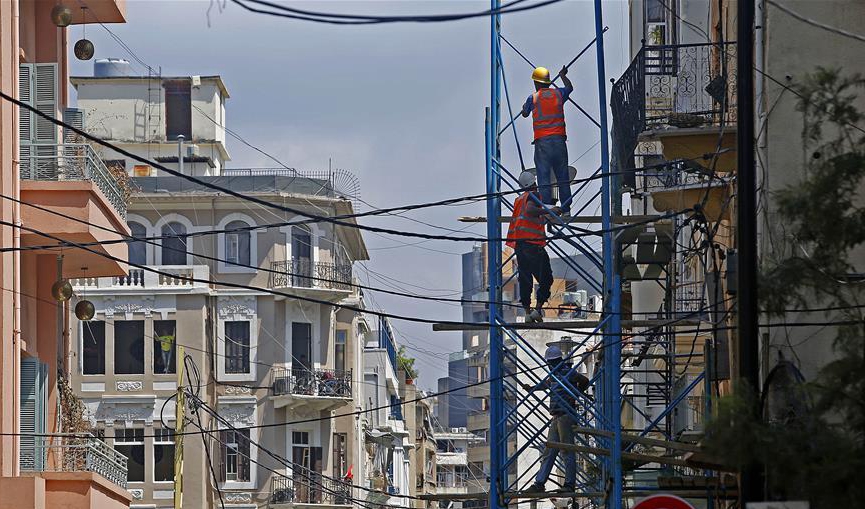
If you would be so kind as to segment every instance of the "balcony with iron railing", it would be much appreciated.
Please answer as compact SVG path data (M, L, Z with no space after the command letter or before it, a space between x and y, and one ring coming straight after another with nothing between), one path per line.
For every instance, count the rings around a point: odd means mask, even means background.
M351 403L353 395L352 386L352 372L315 368L317 369L274 367L272 372L271 395L275 409L284 407L294 410L304 409L319 411L333 410Z
M77 277L86 273L92 276L126 275L128 251L127 244L118 241L130 233L126 220L128 200L131 192L125 172L112 173L90 146L82 143L57 144L37 143L21 143L20 148L19 171L21 201L29 206L22 207L21 218L25 229L21 231L21 243L25 246L42 246L64 241L88 245L86 249L71 249L64 253L64 276ZM51 254L47 249L32 249L26 255Z
M23 472L63 472L67 473L88 472L98 474L115 485L125 489L127 485L127 457L115 450L99 438L87 435L65 434L55 434L37 437L22 437L22 444L20 456L20 467Z
M20 167L20 179L28 181L91 182L98 188L118 214L125 219L127 213L128 193L113 175L104 163L96 154L90 145L83 143L79 144L34 144L21 146Z
M305 258L294 258L289 260L275 261L271 263L270 287L274 289L290 289L326 297L340 299L348 295L352 289L352 266L348 263L314 262Z
M624 167L633 167L633 156L661 154L668 160L693 157L717 151L719 132L725 135L722 139L722 149L730 147L736 123L736 43L706 43L698 44L643 46L621 77L614 83L611 94L612 132L615 160ZM662 139L666 136L705 135L705 139L692 139L684 148L674 143L664 144L657 153L650 142L645 148L642 141ZM736 157L728 151L720 155L716 167L729 172ZM711 138L714 134L714 145Z
M312 470L295 466L290 476L276 476L271 479L271 487L269 501L269 507L298 506L352 506L351 484L327 477Z

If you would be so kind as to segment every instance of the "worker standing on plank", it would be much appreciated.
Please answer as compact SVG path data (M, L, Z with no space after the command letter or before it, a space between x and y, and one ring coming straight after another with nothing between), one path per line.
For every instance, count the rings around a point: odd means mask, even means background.
M556 442L568 444L574 444L574 437L572 412L576 410L577 405L573 389L575 388L584 393L590 385L588 378L572 369L571 363L564 359L561 348L554 344L547 347L544 357L551 375L536 385L522 384L524 389L531 392L542 389L549 390L549 409L551 416L550 428L548 432L547 442ZM534 482L528 490L531 494L545 492L545 485L551 473L560 450L548 446L544 449L541 465ZM576 455L574 451L562 451L565 458L565 481L560 491L566 493L574 493L576 485Z
M543 215L547 213L539 204L540 197L537 193L537 188L534 176L529 171L523 171L519 178L519 186L525 190L515 201L507 238L507 246L514 249L517 262L520 301L525 311L525 323L543 322L543 306L550 297L553 278L549 257L545 250L546 240ZM539 285L536 296L536 308L532 311L531 300L535 279Z
M522 117L528 117L530 113L533 118L534 142L534 160L537 171L537 179L543 203L551 206L555 205L551 182L554 175L558 186L560 206L553 209L554 213L568 219L571 203L570 177L568 170L568 160L564 111L564 104L573 90L573 85L567 77L568 70L566 65L559 73L564 84L562 88L551 86L550 71L543 67L538 67L531 73L536 90L527 100L522 109Z

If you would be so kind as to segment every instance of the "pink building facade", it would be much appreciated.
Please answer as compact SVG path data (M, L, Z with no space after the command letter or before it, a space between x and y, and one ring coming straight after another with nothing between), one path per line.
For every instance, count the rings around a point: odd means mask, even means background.
M0 461L0 508L128 508L131 498L126 489L125 458L98 438L74 433L74 403L60 396L70 361L70 312L82 295L60 303L52 297L52 285L61 278L110 276L126 274L127 245L121 244L98 245L86 250L67 246L62 249L49 247L61 241L81 243L120 239L129 232L125 219L127 195L89 145L36 114L0 99L0 245L5 248L22 248L0 252ZM70 8L73 25L86 22L121 23L126 22L125 0L0 0L0 90L58 119L67 118L69 31L54 24L51 11L61 3Z

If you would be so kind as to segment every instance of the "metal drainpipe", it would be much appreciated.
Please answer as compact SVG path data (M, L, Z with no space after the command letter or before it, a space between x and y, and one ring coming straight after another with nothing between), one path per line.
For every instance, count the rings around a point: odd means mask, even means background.
M178 169L180 174L184 174L184 162L183 151L184 141L185 137L182 135L178 135L177 139L178 143Z

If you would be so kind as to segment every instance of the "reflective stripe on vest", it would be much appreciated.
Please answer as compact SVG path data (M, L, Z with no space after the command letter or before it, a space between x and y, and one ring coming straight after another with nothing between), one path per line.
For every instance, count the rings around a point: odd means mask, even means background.
M544 88L537 92L533 96L533 117L534 139L536 140L543 137L557 135L566 136L565 122L562 97L559 91L554 88Z
M521 195L515 200L511 223L510 222L507 238L507 247L515 248L517 241L524 241L532 244L541 245L546 245L546 237L543 218L537 217L532 217L526 214L526 208L531 194L527 192Z

